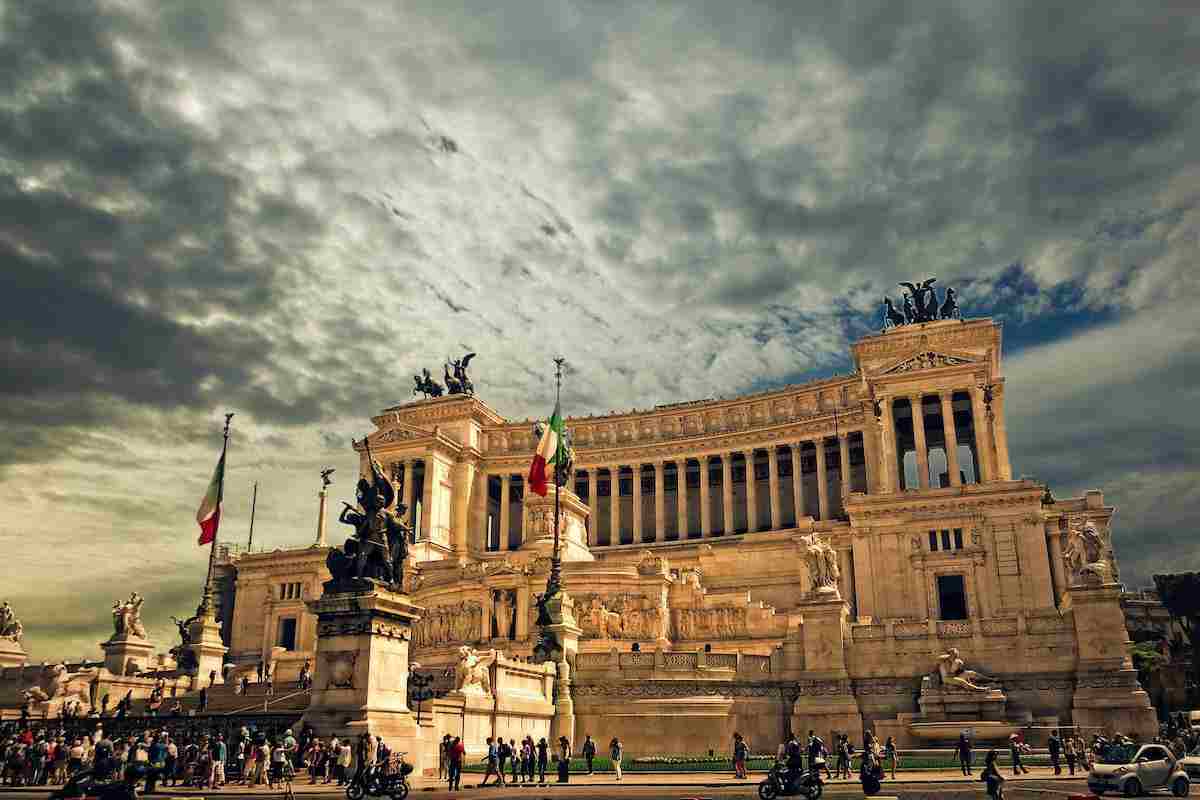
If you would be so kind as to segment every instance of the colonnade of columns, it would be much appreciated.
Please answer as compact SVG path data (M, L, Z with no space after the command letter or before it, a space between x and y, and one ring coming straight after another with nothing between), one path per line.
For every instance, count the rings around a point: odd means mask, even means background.
M1006 476L1006 454L1003 460L1005 466L998 469L996 454L990 444L991 419L986 407L985 389L976 386L942 392L920 392L909 395L886 396L879 399L883 429L881 433L884 467L881 473L884 491L900 491L902 465L894 414L896 401L906 400L910 403L917 468L917 486L905 486L906 489L930 489L929 469L929 451L924 411L925 397L936 398L939 403L949 484L959 487L962 483L958 433L953 410L953 397L955 393L966 393L970 399L974 450L978 464L977 481L983 482Z

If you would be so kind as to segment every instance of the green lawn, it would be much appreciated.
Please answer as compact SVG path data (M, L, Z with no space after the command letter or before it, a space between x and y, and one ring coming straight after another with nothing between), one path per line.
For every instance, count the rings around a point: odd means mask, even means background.
M623 773L681 772L732 772L732 760L728 757L679 755L638 758L634 756L627 756L622 763ZM953 770L959 767L957 760L948 757L906 756L901 752L900 770ZM752 771L767 771L775 760L768 756L754 756L747 760L747 768ZM1029 767L1047 767L1050 759L1045 755L1025 755L1022 760ZM593 761L594 771L603 773L612 772L611 759L598 756ZM571 763L571 773L576 774L586 771L585 761L581 758L572 758ZM485 763L477 762L464 765L464 771L470 773L484 773ZM986 750L976 750L974 764L976 770L982 769ZM1002 765L1010 765L1006 748L1001 753L998 763ZM856 754L852 761L852 769L857 772L860 757ZM557 770L557 763L553 761L548 771ZM830 770L835 766L831 760Z

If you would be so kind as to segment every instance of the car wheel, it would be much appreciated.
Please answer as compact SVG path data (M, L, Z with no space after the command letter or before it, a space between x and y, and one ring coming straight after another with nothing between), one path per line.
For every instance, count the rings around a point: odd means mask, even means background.
M1143 787L1138 778L1132 778L1124 784L1124 794L1128 797L1138 797L1143 795Z
M1181 776L1175 779L1171 785L1171 790L1174 796L1179 797L1184 797L1188 795L1189 791L1189 783L1188 779Z

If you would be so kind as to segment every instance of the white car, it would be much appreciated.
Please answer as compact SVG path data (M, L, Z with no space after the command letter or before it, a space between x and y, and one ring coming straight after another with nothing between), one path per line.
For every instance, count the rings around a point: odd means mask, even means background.
M1187 774L1190 780L1194 782L1200 782L1200 747L1198 747L1189 754L1183 758L1179 759L1179 765Z
M1096 760L1088 776L1088 789L1097 795L1102 795L1106 792L1120 792L1129 797L1136 797L1155 789L1170 789L1175 796L1182 797L1187 796L1190 786L1188 773L1167 747L1159 744L1133 745L1114 745L1109 746Z

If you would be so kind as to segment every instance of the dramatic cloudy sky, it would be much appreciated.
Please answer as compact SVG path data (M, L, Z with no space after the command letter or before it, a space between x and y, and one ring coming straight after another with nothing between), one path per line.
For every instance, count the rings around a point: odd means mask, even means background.
M1200 14L1192 2L1047 3L1043 0L776 2L361 2L0 0L0 544L4 592L24 620L34 658L97 654L114 597L141 589L153 634L169 640L169 616L193 609L205 570L193 516L219 449L222 412L235 410L224 535L245 539L252 481L261 482L255 543L273 546L311 540L320 466L338 467L336 490L349 498L350 438L365 433L369 414L409 396L412 372L468 349L478 351L476 386L500 413L523 418L548 411L551 355L570 359L567 409L576 414L748 391L847 369L847 343L876 325L878 298L902 280L927 275L959 288L965 313L1004 321L1014 472L1050 481L1059 496L1099 486L1119 509L1115 532L1126 581L1139 586L1157 569L1197 568L1200 233Z

